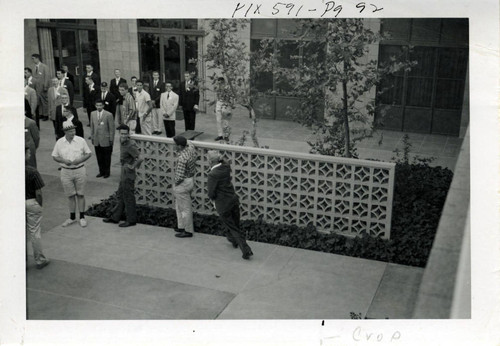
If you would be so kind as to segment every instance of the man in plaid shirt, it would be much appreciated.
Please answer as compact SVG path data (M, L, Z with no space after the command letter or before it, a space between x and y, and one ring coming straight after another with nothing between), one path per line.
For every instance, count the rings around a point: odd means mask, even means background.
M194 229L193 224L193 213L192 208L191 193L194 187L194 183L193 179L195 172L195 168L197 157L196 151L193 145L187 142L186 138L182 136L175 136L173 139L175 143L175 148L178 154L175 170L175 185L173 189L175 200L175 204L178 224L178 228L174 230L178 233L174 236L181 238L192 237Z

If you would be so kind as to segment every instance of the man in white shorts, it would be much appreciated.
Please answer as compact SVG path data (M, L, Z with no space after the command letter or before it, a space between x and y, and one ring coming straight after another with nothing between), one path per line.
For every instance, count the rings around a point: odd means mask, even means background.
M91 157L91 151L86 142L82 137L76 136L76 128L71 121L64 121L63 126L65 136L59 139L56 143L52 153L53 159L61 165L61 180L64 191L68 199L70 214L70 218L63 223L61 227L66 227L76 222L76 205L78 205L80 216L80 223L81 227L87 227L87 222L85 219L85 206L84 189L86 181L86 169L83 163Z

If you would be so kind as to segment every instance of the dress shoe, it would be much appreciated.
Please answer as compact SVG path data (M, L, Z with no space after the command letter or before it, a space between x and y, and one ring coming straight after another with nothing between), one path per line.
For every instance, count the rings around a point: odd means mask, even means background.
M183 238L192 237L193 235L192 233L188 232L184 232L186 231L175 234L176 237Z
M104 175L100 173L96 175L96 178L99 178L104 176Z
M246 260L250 259L251 256L253 256L253 252L251 250L247 252L245 252L242 256L242 258Z
M105 177L105 179L110 177L110 175L109 174L105 174L103 177L104 179Z
M105 223L111 223L118 224L119 222L120 221L116 221L111 218L104 218L103 221Z
M47 260L46 261L40 264L37 264L36 267L38 269L42 269L51 263L49 262L51 261Z
M162 133L162 131L157 131L156 133L157 135L161 135Z
M216 137L214 140L217 141L221 140L224 138L221 136Z
M48 121L49 117L48 119L48 116L45 116L41 117L41 120L44 121Z
M122 222L124 223L120 223L119 226L120 227L126 227L135 226L136 224L137 223Z

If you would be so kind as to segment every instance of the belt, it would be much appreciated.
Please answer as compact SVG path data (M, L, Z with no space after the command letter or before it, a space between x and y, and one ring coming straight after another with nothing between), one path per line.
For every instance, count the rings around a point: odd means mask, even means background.
M76 167L72 168L68 168L68 167L61 166L63 169L74 170L84 167L84 165L83 165Z

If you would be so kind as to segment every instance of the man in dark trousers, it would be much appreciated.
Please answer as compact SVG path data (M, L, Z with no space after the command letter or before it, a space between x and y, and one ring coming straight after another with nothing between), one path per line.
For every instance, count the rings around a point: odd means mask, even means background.
M159 72L154 70L152 74L153 78L150 86L149 93L153 104L152 115L152 134L157 134L157 135L161 134L163 116L162 116L160 108L160 103L161 95L165 90L165 84L159 78Z
M114 94L108 90L108 85L106 82L102 82L101 85L101 95L100 99L103 101L104 105L104 110L111 113L113 117L113 119L115 118L116 106L116 98Z
M75 80L73 75L69 72L68 65L62 63L61 68L64 72L64 77L72 83L75 88L76 88L75 84Z
M61 68L56 71L56 75L58 80L58 84L57 87L65 89L68 93L71 106L73 104L74 96L74 87L70 80L65 77L64 72Z
M247 243L244 235L240 228L240 219L239 200L235 192L231 179L231 169L229 164L223 161L218 151L208 151L208 158L211 168L207 178L208 197L213 201L221 220L226 228L226 237L232 244L234 248L239 247L242 252L242 258L247 260L254 254Z
M135 141L130 139L130 131L127 125L122 124L118 128L120 135L120 160L122 167L119 188L117 192L118 203L114 208L110 217L103 219L103 222L108 223L118 223L121 219L124 210L126 214L126 221L119 224L119 227L127 227L136 225L137 221L136 204L134 192L135 188L134 188L136 173L136 168L139 167L143 160L136 145Z
M121 96L119 92L119 85L123 83L123 85L127 83L126 79L122 78L121 76L121 72L119 69L115 69L114 74L115 74L115 78L110 81L109 86L109 91L114 95L117 100L120 99Z
M79 121L76 108L72 106L69 102L69 98L68 94L64 93L60 95L61 99L61 104L56 107L55 132L56 137L56 141L61 138L65 136L63 129L63 123L68 120L69 120L75 125L76 129L76 136L84 138L83 124Z
M100 96L101 91L99 85L95 83L94 79L90 76L86 76L85 79L84 96L83 105L86 110L88 116L89 122L88 126L90 126L91 113L96 110L95 106L95 102Z
M192 76L190 72L185 72L184 77L186 82L181 83L180 94L180 101L179 103L182 107L184 116L185 128L186 131L195 129L195 123L196 113L198 110L199 96L200 98L198 86Z
M110 174L111 159L113 148L113 142L115 133L114 120L113 115L104 109L104 102L98 98L95 103L96 110L91 113L91 141L94 146L99 169L99 172L96 177L101 177L108 178Z

